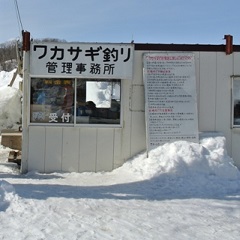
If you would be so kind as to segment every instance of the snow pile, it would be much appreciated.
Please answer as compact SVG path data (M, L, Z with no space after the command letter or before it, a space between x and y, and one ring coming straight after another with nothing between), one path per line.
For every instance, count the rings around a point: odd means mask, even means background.
M20 122L22 111L21 113L22 106L21 102L22 92L19 90L15 88L9 87L1 87L0 90L1 101L0 102L0 132L1 130L2 129L9 128L13 128Z
M213 136L211 137L202 137L200 144L184 141L179 141L171 143L167 143L150 151L147 158L145 154L134 159L130 162L126 163L126 167L131 169L136 174L141 175L143 179L149 179L158 177L163 174L172 174L177 177L187 177L199 175L208 176L214 176L225 179L232 180L240 179L238 168L234 166L233 161L227 154L225 146L225 137L221 136Z
M8 87L9 84L16 70L17 69L15 69L10 72L2 71L0 71L0 133L2 129L9 128L13 128L17 127L17 123L19 123L21 116L22 102L21 104L22 92L17 88L19 87L19 83L22 79L18 74L17 76L12 87Z
M155 188L161 189L161 196L172 198L177 194L178 197L222 196L224 194L234 193L240 190L240 172L226 152L225 137L218 133L212 133L212 136L207 133L201 135L201 139L199 144L185 141L179 141L171 143L167 143L150 151L148 155L144 153L137 156L130 161L126 162L121 168L114 170L120 175L128 172L128 175L138 176L141 181L149 181L147 190L151 191Z
M13 186L11 184L4 180L0 180L0 212L5 210L14 198L15 196L15 190Z
M4 86L8 86L10 83L13 76L16 71L16 69L11 70L13 71L8 72L4 71L0 71L0 88ZM19 88L19 82L23 80L22 79L18 74L14 82L12 87L17 88Z

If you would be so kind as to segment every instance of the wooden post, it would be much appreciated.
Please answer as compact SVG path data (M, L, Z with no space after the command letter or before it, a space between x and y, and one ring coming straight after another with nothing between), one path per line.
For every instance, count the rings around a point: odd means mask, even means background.
M22 33L23 35L23 48L22 46L23 51L27 52L28 51L30 50L30 33L26 31Z

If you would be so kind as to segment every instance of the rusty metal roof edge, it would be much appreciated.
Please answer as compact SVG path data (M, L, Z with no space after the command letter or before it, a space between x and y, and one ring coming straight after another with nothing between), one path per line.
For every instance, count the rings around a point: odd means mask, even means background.
M216 52L225 52L226 48L226 45L224 44L219 45L203 44L169 44L145 43L135 43L135 50L138 51L197 51ZM240 45L233 45L233 52L240 52Z

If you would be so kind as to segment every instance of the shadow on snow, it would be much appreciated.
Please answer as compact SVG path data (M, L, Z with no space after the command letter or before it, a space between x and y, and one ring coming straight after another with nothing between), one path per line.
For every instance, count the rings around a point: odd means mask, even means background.
M211 199L234 200L240 200L240 182L236 180L231 181L224 179L220 179L215 177L207 178L200 177L199 179L191 177L187 178L183 178L168 174L162 175L152 179L135 182L102 186L80 186L48 184L42 184L40 179L39 184L13 184L16 192L20 197L43 200L51 197L56 198L92 199L104 199L127 200L143 200L154 201L176 199L187 199L194 198ZM78 181L82 181L80 177Z

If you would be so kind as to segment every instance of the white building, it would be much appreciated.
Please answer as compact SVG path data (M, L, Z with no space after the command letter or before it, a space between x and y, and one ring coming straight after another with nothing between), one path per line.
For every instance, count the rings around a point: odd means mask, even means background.
M162 127L173 126L173 117L176 117L174 109L177 100L182 110L187 106L194 107L187 113L184 109L181 114L185 116L187 114L193 116L186 118L182 117L174 119L174 132L170 129L160 130L158 135L163 143L164 137L173 134L171 141L175 139L188 140L190 135L196 142L198 133L206 131L213 131L222 132L226 138L228 154L233 157L235 164L240 168L240 128L238 109L240 102L240 47L231 44L231 36L226 36L226 45L189 45L167 44L124 44L90 43L40 43L30 42L30 34L25 31L23 44L24 56L24 82L22 164L21 168L22 172L34 170L42 172L65 171L75 172L96 171L109 171L120 166L130 158L148 148L149 140L152 134L146 126L150 124L148 118L150 111L146 91L146 72L144 72L144 58L146 54L174 56L185 56L190 54L194 58L189 62L183 60L181 75L185 82L178 89L185 90L187 94L175 94L175 90L171 90L175 95L175 105L170 106L171 97L170 90L166 92L168 104L161 102L157 109L163 111L163 105L166 113L158 115L159 120L162 124L155 127L154 132ZM175 75L181 74L174 63L168 61L168 65L159 64L159 69ZM189 78L193 84L190 91L187 86ZM176 81L170 85L172 89L176 88ZM189 127L181 128L186 122ZM160 91L155 90L154 96ZM167 75L165 79L170 80Z

